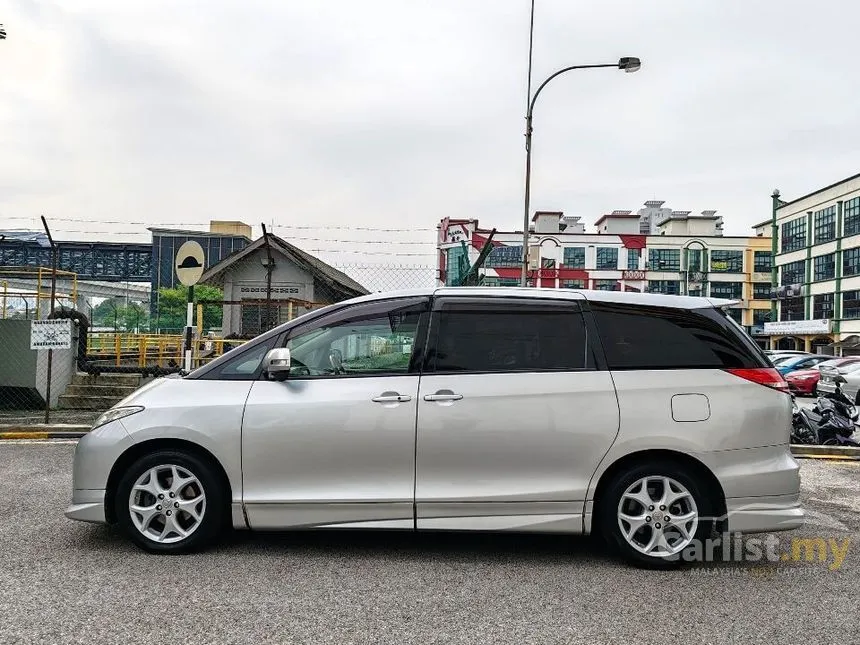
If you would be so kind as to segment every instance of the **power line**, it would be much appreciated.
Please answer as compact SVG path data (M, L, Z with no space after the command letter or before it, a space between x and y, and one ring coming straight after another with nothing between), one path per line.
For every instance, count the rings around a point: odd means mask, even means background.
M348 239L338 239L314 237L290 236L288 240L293 241L324 242L342 244L373 244L377 245L381 244L388 245L433 245L433 240L408 241L404 240L370 240ZM148 235L148 232L142 231L106 231L99 234L102 235ZM93 230L67 229L54 227L52 230L59 233L93 234ZM10 231L22 232L28 229L6 229Z
M301 225L273 224L271 227L292 230L348 230L382 232L401 232L436 231L435 227L388 228L378 227L339 225ZM209 227L209 223L193 222L172 222L158 223L138 221L98 220L93 220L74 218L50 217L49 222L61 222L95 224L128 225L158 228L167 227ZM8 216L4 219L15 220L35 220L35 217L25 216Z

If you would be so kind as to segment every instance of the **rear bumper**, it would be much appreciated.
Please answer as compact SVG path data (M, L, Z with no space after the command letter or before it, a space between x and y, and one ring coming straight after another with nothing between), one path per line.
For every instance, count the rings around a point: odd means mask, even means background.
M697 455L718 479L725 495L727 518L727 530L734 532L760 532L790 530L802 525L804 514L799 502L800 484L799 465L792 455L788 444L745 449L720 451Z
M815 390L818 381L797 381L799 382L788 381L789 390L793 393L803 395L811 395Z
M105 490L87 489L74 489L72 503L64 512L67 518L80 521L100 523L106 523L104 499L105 499Z
M726 500L727 509L728 531L746 533L771 532L797 529L803 524L804 514L799 501L799 494L777 496L738 498L730 498Z

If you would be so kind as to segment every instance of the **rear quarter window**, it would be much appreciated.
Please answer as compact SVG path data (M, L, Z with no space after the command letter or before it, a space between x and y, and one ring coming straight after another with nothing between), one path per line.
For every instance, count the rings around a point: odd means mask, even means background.
M595 302L591 304L609 369L619 370L729 368L753 368L770 366L765 356L743 330L722 311L713 308L691 309L633 306L624 304Z

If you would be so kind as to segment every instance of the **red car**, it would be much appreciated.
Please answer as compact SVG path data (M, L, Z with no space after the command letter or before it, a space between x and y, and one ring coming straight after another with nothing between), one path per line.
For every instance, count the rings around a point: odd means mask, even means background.
M860 357L849 357L829 360L819 364L813 369L807 369L790 372L784 376L791 392L800 396L814 396L820 376L819 368L823 365L829 367L837 367L845 365L849 363L860 361Z

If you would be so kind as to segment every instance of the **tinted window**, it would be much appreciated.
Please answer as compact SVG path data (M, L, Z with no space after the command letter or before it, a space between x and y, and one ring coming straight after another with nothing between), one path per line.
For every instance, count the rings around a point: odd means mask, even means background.
M584 369L594 361L587 361L586 332L579 307L574 303L542 303L525 300L465 300L447 299L439 302L431 323L432 342L427 367L429 371L444 372L509 372L560 371Z
M592 303L599 333L610 369L669 369L762 367L770 366L763 354L735 323L720 310L710 309L689 310L659 307L635 307L628 305L605 303Z

